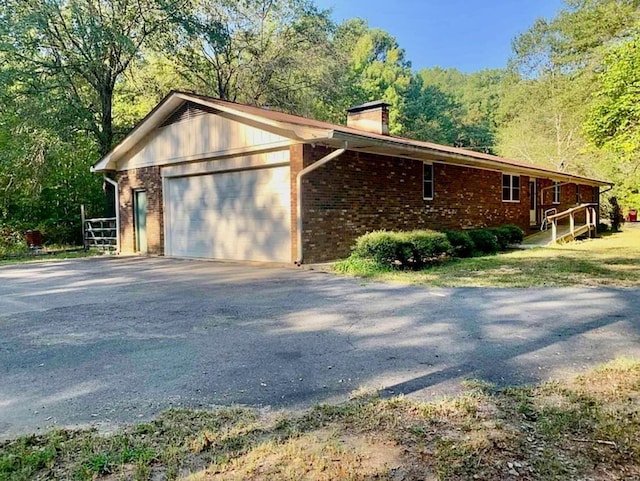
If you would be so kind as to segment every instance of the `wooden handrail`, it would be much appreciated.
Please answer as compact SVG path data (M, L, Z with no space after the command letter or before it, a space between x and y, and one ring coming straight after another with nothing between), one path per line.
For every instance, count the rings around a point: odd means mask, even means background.
M548 217L546 221L551 222L552 234L552 242L556 243L558 239L558 232L557 232L558 220L564 218L569 217L570 230L568 234L565 234L562 238L569 236L574 239L579 235L585 232L588 232L590 237L593 229L597 234L597 214L596 210L598 204L591 203L589 204L583 204L554 215ZM575 221L575 213L585 210L586 220L586 225L576 228Z
M590 203L588 204L582 204L557 214L547 217L547 220L551 221L567 217L574 213L583 209L586 209L590 207L598 207L598 204Z

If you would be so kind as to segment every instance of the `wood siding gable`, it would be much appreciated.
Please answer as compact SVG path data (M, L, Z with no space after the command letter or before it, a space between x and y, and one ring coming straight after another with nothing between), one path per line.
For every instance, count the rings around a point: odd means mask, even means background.
M290 139L224 116L214 112L196 108L183 106L168 118L160 127L156 129L118 162L117 170L121 171L156 166L160 166L246 153L282 148L293 143Z

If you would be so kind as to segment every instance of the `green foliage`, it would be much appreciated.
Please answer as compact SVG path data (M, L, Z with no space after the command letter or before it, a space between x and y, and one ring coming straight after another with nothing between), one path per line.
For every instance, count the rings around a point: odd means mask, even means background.
M615 134L633 127L634 88L633 79L636 74L632 44L637 41L640 22L640 9L637 0L568 0L564 9L554 19L537 21L530 30L515 39L511 75L504 84L504 100L500 105L498 121L497 150L500 155L524 159L536 164L577 174L611 180L618 184L615 191L625 204L639 203L637 168L636 155L624 157L622 145L631 146Z
M498 252L501 247L495 234L490 229L474 229L467 232L476 247L481 253L488 254L494 254Z
M475 244L467 232L455 231L445 231L446 236L453 249L453 255L456 257L463 258L472 257L476 249Z
M28 248L23 233L17 229L10 226L0 224L0 256L11 254L28 253Z
M505 250L510 244L510 232L505 229L501 227L495 227L486 229L489 232L494 235L495 238L500 250Z
M640 37L615 46L606 54L602 71L599 76L600 88L596 93L594 102L591 106L585 126L585 134L593 146L611 153L614 160L603 166L611 178L617 181L616 192L624 205L637 208L640 204L640 51Z
M380 266L419 269L445 255L451 255L452 247L444 234L432 231L424 230L422 231L401 232L377 231L366 234L358 238L352 252L352 257L362 259L370 259Z
M514 225L509 225L505 226L496 227L485 229L489 232L494 235L500 249L500 250L504 250L512 245L521 243L524 237L523 231L518 227Z
M607 209L609 217L612 232L617 232L620 230L620 226L624 223L624 216L617 199L615 196L609 197L609 204Z
M510 244L519 244L523 242L524 236L524 232L521 228L513 224L509 224L501 227L507 232L508 239Z
M332 266L334 271L342 274L353 275L365 278L371 277L384 272L389 272L394 269L389 266L382 265L370 258L363 258L353 255L348 258L337 262Z
M324 75L332 63L332 46L329 37L333 27L327 11L319 11L310 0L257 0L245 2L230 2L214 0L196 0L191 8L173 16L173 29L165 34L160 47L174 61L181 76L198 91L218 98L274 108L299 114L308 114L314 97L325 88L330 89L331 76Z
M179 9L182 2L159 2L155 0L138 0L134 7L129 1L115 0L62 0L58 1L34 0L27 2L20 0L5 0L0 13L0 54L5 55L24 88L32 95L43 90L50 84L58 87L51 91L46 90L50 96L61 102L66 102L75 112L75 126L95 136L101 154L108 152L113 145L114 140L112 107L115 86L145 45L149 43L158 30L164 27L170 9Z
M412 257L417 268L434 261L443 256L447 256L451 255L453 250L452 246L444 233L425 230L415 231L407 233L408 240L412 248Z
M436 68L422 70L416 74L413 87L408 94L408 103L414 110L407 111L408 123L407 135L420 139L492 153L495 144L496 122L496 115L502 96L502 85L504 73L499 70L485 70L470 74L465 74L454 69Z

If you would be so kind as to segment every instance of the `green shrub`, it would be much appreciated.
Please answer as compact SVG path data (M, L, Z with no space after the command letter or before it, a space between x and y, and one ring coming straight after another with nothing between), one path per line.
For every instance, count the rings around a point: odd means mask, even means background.
M358 238L352 252L352 258L371 259L381 266L418 269L444 255L450 255L453 249L445 234L427 230L422 231L400 232L377 231L366 234Z
M29 250L25 240L24 234L19 229L9 226L0 225L0 256L6 256L4 255L25 253Z
M513 224L509 224L502 227L509 233L509 238L510 244L519 244L523 242L524 236L524 232L521 228Z
M505 250L510 244L510 232L503 227L493 227L484 229L494 235L500 250Z
M39 224L37 228L42 234L44 245L82 245L83 240L80 222L46 222Z
M485 230L487 230L494 234L498 243L500 250L505 250L511 245L517 244L521 243L524 237L524 232L518 227L514 225L505 225L505 226L489 228Z
M475 245L468 233L459 231L444 231L446 236L453 249L452 254L457 257L464 258L473 256L476 249Z
M352 255L358 258L367 259L372 259L377 263L381 265L390 265L398 262L404 265L413 253L410 245L405 238L405 234L400 232L380 231L374 231L359 237L353 249Z
M494 254L500 250L500 246L497 239L495 234L489 230L485 229L475 229L468 231L468 233L476 247L476 249L482 253L489 254Z
M333 269L334 271L342 274L355 275L366 278L385 272L392 271L391 267L387 265L383 266L378 263L374 260L369 258L362 258L353 255L346 259L338 262L333 265Z
M407 233L407 239L412 247L412 257L417 269L435 260L444 255L452 255L453 251L453 247L447 238L446 234L427 230L415 231Z

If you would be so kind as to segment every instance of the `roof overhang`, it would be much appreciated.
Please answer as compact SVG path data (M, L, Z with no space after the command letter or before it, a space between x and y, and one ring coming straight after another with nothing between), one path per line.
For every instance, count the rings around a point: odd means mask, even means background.
M427 162L440 162L467 167L542 178L547 178L564 182L577 183L600 187L614 185L610 182L556 171L548 169L511 163L494 156L484 155L476 157L474 152L464 153L451 152L449 148L438 149L431 146L422 146L406 143L390 136L388 140L366 136L359 136L351 133L334 130L330 140L337 148L347 142L349 149L375 154L415 159Z
M304 124L308 119L292 116L270 115L270 111L253 108L249 110L235 104L181 92L171 92L115 147L90 168L92 172L116 171L118 161L157 128L174 112L186 102L192 102L209 108L228 118L283 136L297 142L313 144L314 143L340 148L347 144L349 150L353 150L382 155L414 159L426 162L440 162L473 168L499 171L507 173L552 179L556 181L567 182L596 186L612 186L610 182L569 174L525 164L495 156L426 142L420 142L396 137L365 133L359 134L348 128L341 129L336 125L310 121L313 125Z
M162 101L143 119L137 125L123 140L91 167L91 172L104 172L116 170L117 162L157 128L174 112L186 102L192 102L213 109L228 118L242 122L300 142L308 143L330 138L331 134L331 129L322 129L268 119L259 115L244 112L234 108L214 102L207 101L199 97L179 92L172 92Z

